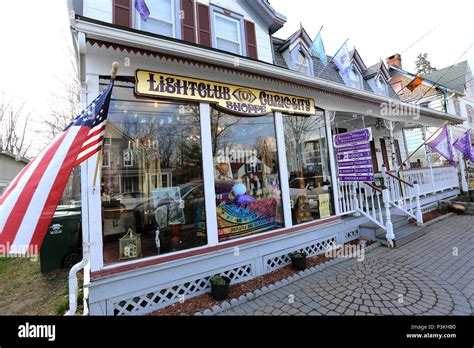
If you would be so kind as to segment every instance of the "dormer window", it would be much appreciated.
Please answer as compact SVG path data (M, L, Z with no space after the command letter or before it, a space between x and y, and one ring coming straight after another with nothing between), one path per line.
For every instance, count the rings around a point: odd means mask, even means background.
M348 74L348 81L350 86L355 88L362 89L361 78L361 76L357 68L353 65L349 71Z
M381 77L380 75L376 77L375 82L375 86L374 91L376 94L383 95L387 95L387 87L385 82L382 76Z
M289 67L296 72L311 76L313 72L312 60L307 50L302 44L298 44L285 58Z
M308 75L310 74L309 61L307 57L301 52L298 53L295 65L295 70L298 72Z
M162 35L170 37L177 37L176 32L176 0L156 0L152 1L148 1L147 5L150 11L150 14L146 22L140 18L140 29L145 31Z

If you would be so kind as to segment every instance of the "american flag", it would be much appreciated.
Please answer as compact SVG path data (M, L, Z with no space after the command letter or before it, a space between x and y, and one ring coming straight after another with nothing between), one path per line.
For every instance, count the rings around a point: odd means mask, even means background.
M100 151L103 142L105 127L113 86L113 79L107 88L79 115L33 160L18 174L0 198L0 254L9 254L34 255L38 253L73 168Z

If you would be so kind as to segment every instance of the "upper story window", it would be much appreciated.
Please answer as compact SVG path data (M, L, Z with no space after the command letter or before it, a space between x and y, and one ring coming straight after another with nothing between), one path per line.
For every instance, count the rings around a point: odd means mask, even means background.
M150 11L150 14L146 22L140 18L140 29L149 32L167 36L172 37L176 37L176 21L176 0L155 0L151 1L147 1L147 5Z
M301 52L298 53L295 63L295 70L298 72L303 73L307 75L311 74L310 73L309 61L307 57Z
M215 47L223 50L237 54L243 54L242 49L242 30L241 21L225 15L215 12L214 11L215 39Z
M455 101L454 99L454 104L455 114L459 116L461 116L461 108L460 101L456 99Z
M355 66L351 66L353 67L349 70L348 77L348 81L350 86L355 88L362 89L361 76L359 72Z
M387 95L387 91L386 84L382 76L378 76L375 80L375 86L374 90L376 94L383 95Z
M306 49L302 44L297 44L299 45L295 46L288 56L285 59L287 60L288 66L296 72L312 76L313 72L312 60Z
M474 124L474 118L473 107L470 105L466 105L467 118L469 123Z

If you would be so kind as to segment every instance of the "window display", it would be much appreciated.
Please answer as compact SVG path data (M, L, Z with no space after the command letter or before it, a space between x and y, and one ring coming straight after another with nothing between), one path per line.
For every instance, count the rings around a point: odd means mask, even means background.
M211 119L212 144L214 163L217 213L219 241L224 241L272 230L283 226L283 219L278 161L274 119L273 114L257 117L243 117L233 116L217 109L212 109Z
M293 224L299 224L327 217L334 214L331 191L331 178L328 148L324 118L320 116L307 116L285 115L283 117L286 153L289 176L289 185Z
M199 106L192 104L182 104L154 101L135 100L130 89L123 87L116 87L110 109L106 132L107 141L104 145L101 188L102 192L102 206L104 249L104 263L108 264L122 260L146 257L202 246L207 244L201 150ZM130 248L130 244L123 244L132 237L137 239L136 248Z

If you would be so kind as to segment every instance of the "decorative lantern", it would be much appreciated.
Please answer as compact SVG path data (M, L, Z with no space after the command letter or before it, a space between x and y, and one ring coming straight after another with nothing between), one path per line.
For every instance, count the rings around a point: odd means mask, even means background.
M129 229L126 235L119 239L119 258L120 260L136 258L141 255L141 238L140 234L135 233L132 229Z

